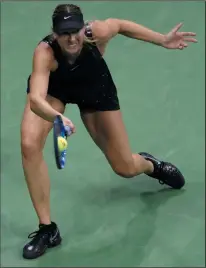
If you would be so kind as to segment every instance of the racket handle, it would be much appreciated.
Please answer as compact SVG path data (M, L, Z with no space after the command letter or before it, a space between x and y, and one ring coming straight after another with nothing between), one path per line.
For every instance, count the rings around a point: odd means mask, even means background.
M70 127L69 126L65 126L65 128L66 136L70 136L72 133L72 131Z

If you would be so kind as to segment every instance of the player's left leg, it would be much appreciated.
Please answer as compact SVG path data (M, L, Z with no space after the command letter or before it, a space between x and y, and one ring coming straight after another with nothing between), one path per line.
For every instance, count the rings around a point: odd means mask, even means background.
M184 179L181 173L176 167L169 163L161 161L146 153L133 154L130 148L128 138L120 110L114 111L96 111L90 112L82 111L81 114L82 119L90 135L94 141L104 153L114 172L121 176L126 178L130 178L140 174L145 173L152 177L157 179L164 183L169 185L174 188L180 188L185 184Z

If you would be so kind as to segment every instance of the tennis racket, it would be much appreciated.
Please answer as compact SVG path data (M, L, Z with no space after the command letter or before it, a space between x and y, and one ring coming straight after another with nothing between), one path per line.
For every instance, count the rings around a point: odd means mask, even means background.
M56 163L58 169L62 169L65 167L66 159L66 149L62 151L59 150L58 145L58 137L62 137L66 139L67 139L67 137L71 135L72 131L70 127L68 126L64 126L62 119L60 115L57 115L54 120L53 127L53 133L54 151Z

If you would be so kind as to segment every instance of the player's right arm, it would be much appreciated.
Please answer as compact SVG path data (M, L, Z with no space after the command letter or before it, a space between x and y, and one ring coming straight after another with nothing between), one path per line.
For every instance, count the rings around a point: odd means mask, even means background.
M34 50L32 72L30 82L30 95L29 93L30 104L31 110L36 114L46 120L49 121L53 122L56 115L62 115L54 109L52 107L46 100L47 93L49 80L50 71L51 71L54 60L52 51L50 47L49 48L47 44L41 44Z

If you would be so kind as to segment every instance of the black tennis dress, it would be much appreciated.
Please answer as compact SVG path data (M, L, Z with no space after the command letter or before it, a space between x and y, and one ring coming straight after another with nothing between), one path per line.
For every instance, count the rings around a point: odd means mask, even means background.
M85 43L81 52L75 63L72 65L67 62L56 40L52 38L52 35L49 35L40 41L45 42L50 45L53 50L55 58L58 63L58 69L50 73L48 90L48 94L62 101L65 105L68 103L77 104L80 110L81 111L88 110L105 111L118 110L120 109L116 86L115 85L108 67L101 54L95 44ZM87 25L85 32L86 36L91 37L91 28ZM29 87L30 77L29 75L27 86L27 94L30 90Z

